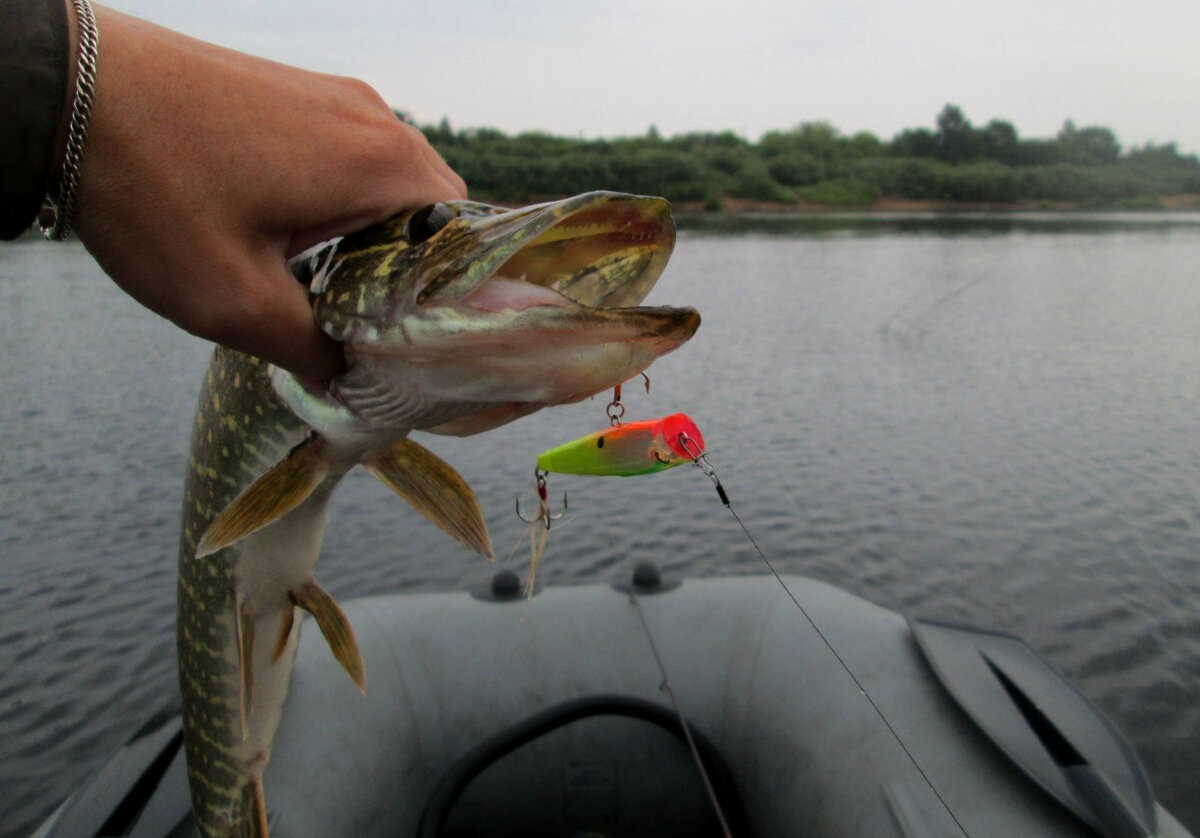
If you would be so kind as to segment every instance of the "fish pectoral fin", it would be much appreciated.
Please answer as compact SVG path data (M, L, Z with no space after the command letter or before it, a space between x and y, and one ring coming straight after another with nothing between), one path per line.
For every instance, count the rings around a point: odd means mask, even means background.
M385 450L371 455L363 464L368 471L459 542L490 559L494 559L486 523L474 492L462 477L445 461L419 444L407 438Z
M229 546L284 516L305 501L327 476L329 467L325 454L325 445L319 437L313 436L291 450L285 459L268 470L235 498L216 518L205 531L197 545L196 557L203 557Z
M365 696L366 692L365 666L353 630L340 607L328 592L323 589L316 580L312 579L305 584L288 592L292 602L312 615L329 645L334 656Z

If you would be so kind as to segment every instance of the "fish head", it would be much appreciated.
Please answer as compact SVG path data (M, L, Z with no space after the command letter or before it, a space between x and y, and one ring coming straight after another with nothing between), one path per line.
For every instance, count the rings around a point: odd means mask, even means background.
M293 410L319 431L380 436L415 429L458 435L478 433L550 405L577 401L625 382L689 339L699 326L700 316L692 307L640 307L667 263L675 242L675 229L666 200L604 191L513 210L470 201L443 202L405 213L343 239L309 260L297 275L309 281L314 314L322 330L343 344L348 368L325 387L303 382L278 369L272 373L276 389Z

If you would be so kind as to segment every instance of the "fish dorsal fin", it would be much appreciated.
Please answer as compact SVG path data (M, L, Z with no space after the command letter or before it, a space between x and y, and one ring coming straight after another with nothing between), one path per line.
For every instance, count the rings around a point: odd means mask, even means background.
M229 546L284 516L305 501L327 476L330 467L325 455L325 446L320 437L312 436L291 450L285 459L268 470L235 498L216 518L206 530L197 545L196 557L203 557Z
M334 656L365 696L366 692L365 666L353 630L340 607L328 592L323 589L315 579L310 579L306 584L288 591L292 602L312 615L329 645Z
M419 444L407 438L385 450L371 455L363 464L370 473L406 500L416 509L454 538L489 559L494 559L486 523L476 496L464 479L445 461Z

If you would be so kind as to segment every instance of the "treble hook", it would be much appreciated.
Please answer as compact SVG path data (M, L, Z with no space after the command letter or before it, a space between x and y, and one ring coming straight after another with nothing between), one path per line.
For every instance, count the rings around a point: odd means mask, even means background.
M548 502L548 493L546 477L547 473L535 467L535 475L538 497L538 511L533 517L526 517L523 513L519 496L515 498L516 514L521 520L527 523L540 522L546 531L550 530L552 521L561 519L566 513L568 509L568 501L567 494L564 490L562 510L556 514L551 513Z

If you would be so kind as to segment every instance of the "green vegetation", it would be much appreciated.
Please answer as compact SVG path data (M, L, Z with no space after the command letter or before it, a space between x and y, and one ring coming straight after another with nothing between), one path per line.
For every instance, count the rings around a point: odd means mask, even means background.
M439 126L422 126L430 141L471 186L473 195L499 202L524 202L602 188L663 196L675 202L719 209L730 199L788 205L869 205L881 199L1017 206L1067 204L1091 208L1154 208L1167 196L1190 195L1200 200L1200 162L1196 155L1180 155L1174 143L1124 150L1110 129L1066 123L1054 139L1021 139L1012 123L994 119L981 129L973 126L957 106L947 104L936 118L935 128L906 129L886 143L866 132L847 137L825 122L809 122L787 131L771 131L753 144L731 132L686 134L664 139L653 126L644 137L586 140L531 133L511 137L491 128L453 130L446 119Z

